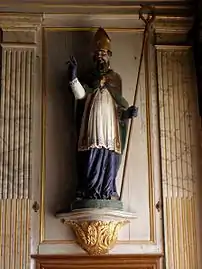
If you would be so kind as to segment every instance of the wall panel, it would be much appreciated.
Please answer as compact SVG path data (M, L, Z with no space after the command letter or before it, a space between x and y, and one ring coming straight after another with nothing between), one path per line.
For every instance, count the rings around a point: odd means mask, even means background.
M35 103L33 99L34 95L35 79L36 72L35 67L36 61L37 47L35 43L36 33L36 29L27 24L19 28L18 21L12 21L13 25L11 28L8 22L6 26L6 19L2 29L1 52L1 87L0 110L0 268L7 269L24 269L30 267L31 233L31 214L32 200L34 196L32 191L33 181L33 120L35 115L34 106ZM28 30L31 34L27 38ZM0 27L2 22L0 18Z
M159 99L160 127L162 170L162 175L164 214L166 258L167 268L198 269L197 251L196 230L197 225L196 218L196 185L198 178L197 160L198 134L197 123L196 89L194 77L194 68L192 60L192 54L189 47L173 46L157 46L157 63L158 67Z
M55 251L59 253L73 253L82 251L75 243L75 239L70 229L62 224L54 217L57 210L68 208L73 198L76 184L75 157L76 146L75 141L75 105L73 96L68 86L66 62L71 54L77 58L79 68L78 75L83 76L90 66L91 62L92 40L94 33L87 28L83 30L76 28L49 28L45 30L44 54L44 77L45 82L44 109L45 118L43 135L45 143L44 160L44 172L42 180L41 228L39 253L49 253ZM137 213L137 219L132 221L130 225L125 226L120 233L119 244L113 249L111 253L135 253L140 251L153 252L160 252L162 247L161 242L161 229L159 219L161 214L154 208L160 197L155 195L159 187L159 163L153 162L153 147L158 139L158 132L154 118L150 118L156 104L150 100L156 92L154 83L150 84L150 77L151 69L145 57L142 67L136 105L139 107L139 115L134 121L129 152L129 156L126 166L125 181L123 195L124 209ZM131 106L133 101L143 36L139 29L135 30L106 29L112 40L112 47L113 55L111 61L112 68L122 76L123 95ZM122 182L124 157L117 180L118 190ZM156 58L152 53L151 59ZM148 68L147 78L145 74ZM148 83L149 89L145 87Z
M3 45L2 52L2 81L1 87L2 87L0 111L1 111L1 118L0 127L1 137L0 144L1 148L0 163L0 199L17 199L28 198L30 193L31 165L31 143L32 105L33 69L33 62L35 55L35 48L27 48L15 46L12 47Z
M0 201L0 227L1 231L0 238L0 268L9 269L20 269L29 268L30 260L30 204L28 199L6 199Z

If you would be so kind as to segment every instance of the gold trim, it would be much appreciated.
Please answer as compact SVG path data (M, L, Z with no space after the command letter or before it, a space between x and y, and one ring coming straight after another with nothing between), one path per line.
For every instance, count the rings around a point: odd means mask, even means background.
M124 244L131 245L138 245L142 244L147 245L155 245L155 242L148 240L117 240L116 246L117 245L126 245ZM75 240L43 240L43 242L41 242L41 245L52 244L52 245L56 245L61 244L61 245L66 244L75 244Z
M97 27L50 27L47 26L43 28L48 31L88 31L95 32L97 31ZM104 29L108 32L139 32L141 33L145 30L142 28L106 28Z
M37 45L33 43L1 43L1 47L4 48L21 48L34 49L38 46Z
M11 234L12 236L13 226L13 217L12 219L13 215L12 217L13 213L13 200L11 200L9 204L9 212L10 210L9 215L10 215L9 218L9 222L7 222L7 225L10 226L9 237L11 238L8 238L9 253L9 257L8 262L9 266L7 267L11 268L12 262L12 238Z
M2 241L3 245L3 256L2 258L4 267L7 262L6 248L7 244L6 243L8 236L8 222L7 224L8 216L8 209L7 211L8 205L8 199L6 199L4 204L5 209L4 210L4 218L3 223L4 221L4 228L3 226L5 234L2 236L3 242Z
M23 252L22 254L23 245L24 241L23 243L23 227L24 223L23 222L23 218L24 210L22 200L19 201L20 206L19 204L20 210L19 209L20 215L20 228L19 226L20 234L20 239L19 250L20 258L19 256L20 262L19 260L20 265L19 268L22 268L23 264Z
M31 228L30 221L30 216L31 210L30 205L30 201L31 200L27 199L26 208L27 206L26 213L26 225L27 223L26 228L27 232L26 233L26 245L25 256L27 261L29 261L30 257L31 250L30 245L30 240L31 242L30 237L31 236L30 232L27 231L30 231L30 226Z
M188 50L192 48L192 46L186 45L155 45L156 50Z
M96 17L103 18L103 16L113 16L117 18L117 16L122 19L124 18L127 19L131 18L132 19L139 19L139 11L140 7L138 7L138 13L133 13L135 12L129 13L96 13L92 14L86 13L66 13L68 12L60 13L44 13L44 21L47 20L51 20L51 19L60 17L64 16L73 17L81 15L82 16L92 16ZM193 17L191 16L173 16L173 14L169 15L164 15L156 14L155 19L155 23L157 20L157 23L162 22L162 20L167 20L168 23L171 23L173 20L176 24L176 22L186 21L189 22L193 22ZM8 15L17 14L15 13L9 13ZM46 28L48 26L44 25L42 25ZM156 6L155 9L156 11Z
M14 256L13 258L15 262L16 262L18 255L18 242L17 237L18 239L18 234L17 230L18 232L19 218L18 202L19 201L15 200L15 236L14 234L15 239L13 240L15 240L14 247L14 253L13 257Z
M42 141L42 153L41 157L42 161L41 174L41 197L40 218L40 229L39 233L40 243L42 243L45 237L45 190L46 170L46 78L47 78L45 65L46 67L46 44L45 31L46 30L42 29L42 75L43 73L42 80L42 124L41 128L42 132L41 131Z
M31 32L35 33L36 32L36 28L30 27L24 26L26 27L21 28L23 27L14 27L16 28L9 26L11 27L7 26L2 26L1 29L3 32Z
M42 99L42 158L41 181L41 198L40 221L40 244L72 244L76 242L73 240L46 240L45 237L45 183L46 171L45 173L46 167L46 146L45 148L46 140L46 127L45 129L46 123L46 80L47 76L46 71L46 44L47 46L46 37L46 32L51 30L52 31L63 29L61 28L48 27L44 27L42 37L43 35L43 40L42 44L43 50L43 58L42 62L43 68L42 74L43 72L42 92L43 90ZM153 195L153 170L151 166L152 165L151 146L151 134L147 131L151 132L150 127L150 116L148 115L150 108L149 102L150 98L149 90L150 81L148 76L150 72L148 69L147 77L145 71L145 83L149 89L146 91L146 100L147 106L146 104L147 133L147 145L149 140L148 161L148 171L149 177L148 181L149 185L149 204L150 240L118 240L116 244L152 244L152 245L156 243L155 232L155 219L153 206L153 200L154 202ZM87 30L93 31L98 28L93 28L65 27L65 31L89 31ZM118 32L120 28L104 28L107 30L111 29ZM146 62L144 60L145 66L148 65L148 58ZM123 28L127 32L130 28ZM135 32L135 28L131 28ZM149 122L147 121L149 117Z
M160 15L156 14L156 17L157 21L160 20L164 19L165 20L174 20L179 21L177 20L191 21L191 22L193 21L193 17L191 16L177 16L169 15L171 16L166 15L168 16L164 15Z

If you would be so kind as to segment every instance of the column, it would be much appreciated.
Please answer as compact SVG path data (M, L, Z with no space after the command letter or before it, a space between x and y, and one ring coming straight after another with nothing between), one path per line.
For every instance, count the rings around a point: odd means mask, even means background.
M1 58L1 84L0 107L0 229L1 233L0 240L0 268L9 269L20 269L29 268L30 258L30 236L31 220L30 216L31 210L30 204L33 175L32 169L33 133L33 100L35 84L36 62L36 38L37 28L29 25L25 25L21 22L15 20L12 22L8 22L9 26L4 25L2 29Z
M165 244L165 254L166 268L181 269L198 269L197 244L196 198L197 182L199 176L197 168L197 148L199 144L197 124L200 124L198 115L197 102L194 68L192 60L193 58L190 48L185 46L157 46L158 87L159 104L161 153L162 177L163 199L164 222Z

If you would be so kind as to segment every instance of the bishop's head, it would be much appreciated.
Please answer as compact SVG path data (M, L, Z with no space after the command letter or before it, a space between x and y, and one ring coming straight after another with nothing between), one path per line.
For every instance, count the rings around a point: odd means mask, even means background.
M93 60L95 64L96 69L101 73L105 73L109 70L110 66L110 57L112 56L111 45L111 40L108 35L104 29L100 27L95 34L93 42Z

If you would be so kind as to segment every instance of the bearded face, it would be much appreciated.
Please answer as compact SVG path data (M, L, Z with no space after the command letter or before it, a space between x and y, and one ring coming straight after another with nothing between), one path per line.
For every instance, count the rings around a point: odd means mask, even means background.
M109 69L110 65L109 60L110 56L107 50L97 50L99 51L95 51L93 58L95 65L96 68L98 72L102 73L100 74L106 73Z

